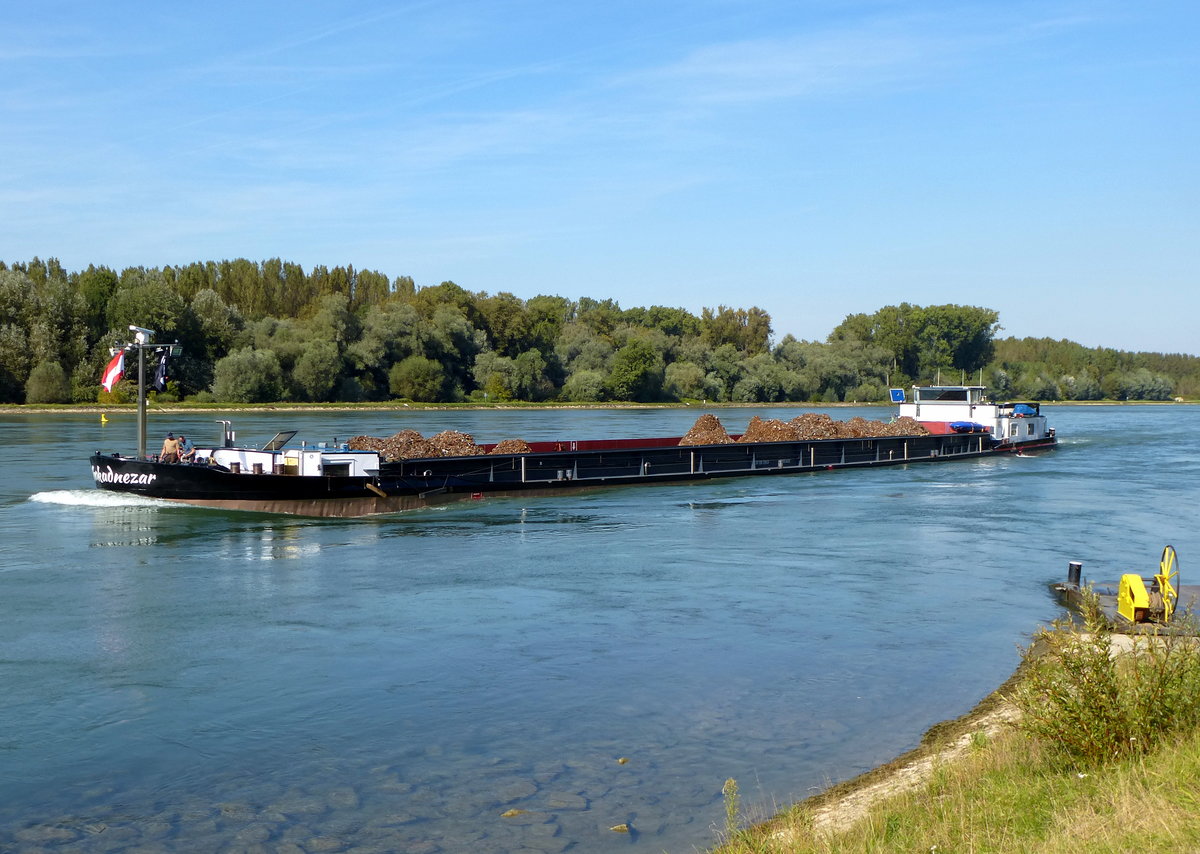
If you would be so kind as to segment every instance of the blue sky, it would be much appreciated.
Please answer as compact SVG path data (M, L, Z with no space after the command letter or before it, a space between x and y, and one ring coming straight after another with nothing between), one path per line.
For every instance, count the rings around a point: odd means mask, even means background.
M240 257L369 268L429 285L448 279L474 291L616 298L622 305L759 306L771 313L775 335L821 340L847 315L897 303L982 305L999 311L1004 335L1064 337L1091 346L1200 354L1200 3L1181 2L966 2L718 0L607 2L208 3L52 2L3 4L0 51L0 260L56 256L68 267L177 264Z

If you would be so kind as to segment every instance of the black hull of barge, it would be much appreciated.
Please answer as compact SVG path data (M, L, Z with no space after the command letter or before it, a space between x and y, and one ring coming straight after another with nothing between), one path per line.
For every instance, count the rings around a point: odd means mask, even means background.
M464 499L562 494L603 487L703 481L720 478L792 474L965 459L1007 452L1025 452L1055 447L1055 440L1017 444L997 444L987 434L950 434L921 436L613 449L415 459L383 464L375 477L301 477L296 475L235 473L202 465L165 464L100 453L90 457L96 484L103 489L206 507L311 516L352 517L398 512Z

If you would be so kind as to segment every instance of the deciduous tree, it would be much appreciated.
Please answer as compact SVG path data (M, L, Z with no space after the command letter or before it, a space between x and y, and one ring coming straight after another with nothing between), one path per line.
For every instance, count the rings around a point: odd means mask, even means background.
M215 367L212 393L216 400L239 403L254 403L279 401L283 390L282 371L278 359L272 350L242 348L218 361Z
M326 340L312 340L297 360L293 372L293 379L306 398L312 401L327 401L331 399L332 393L342 380L342 368L343 362L336 343Z
M660 399L664 374L664 365L660 353L644 340L634 340L624 346L614 355L611 369L606 384L607 393L612 399L645 402Z
M394 396L424 402L439 402L447 399L450 383L442 364L435 360L418 355L413 355L403 360L394 366L389 375L391 392Z

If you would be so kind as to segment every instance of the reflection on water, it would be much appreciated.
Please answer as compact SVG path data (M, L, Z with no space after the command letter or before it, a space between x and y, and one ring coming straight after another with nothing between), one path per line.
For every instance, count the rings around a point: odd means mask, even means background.
M0 701L0 848L84 851L162 850L564 851L688 851L711 844L723 819L720 785L734 776L752 809L769 809L884 761L914 745L928 725L964 712L1011 673L1020 643L1059 611L1044 591L1073 558L1098 575L1152 563L1167 540L1185 557L1196 536L1187 514L1198 486L1191 426L1196 407L1054 408L1064 447L1056 454L749 481L607 490L553 498L488 500L362 520L316 520L207 510L113 496L91 489L87 460L62 460L61 446L92 447L98 428L90 417L45 424L0 421L0 440L23 448L0 477L0 533L7 551L0 573L0 677L9 691ZM354 430L358 414L287 416L322 436L465 428L481 440L683 433L695 412L429 413ZM238 416L243 436L276 432L279 415ZM1130 435L1156 435L1153 454L1128 442ZM198 434L201 419L182 415L173 426Z
M222 563L233 561L265 561L297 559L318 556L321 550L321 543L306 539L299 524L277 526L265 525L260 528L245 530L227 529L214 536L199 532L190 533L187 538L197 536L209 540L209 548L214 559ZM370 539L371 530L367 527L362 533Z

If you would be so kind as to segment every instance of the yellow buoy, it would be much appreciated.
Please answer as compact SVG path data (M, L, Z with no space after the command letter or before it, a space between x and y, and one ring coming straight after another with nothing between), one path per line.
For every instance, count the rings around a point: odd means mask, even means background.
M610 831L621 833L629 833L629 828L628 824L618 824L610 827Z
M101 423L103 424L107 423L108 419L104 413L102 413L101 416Z

